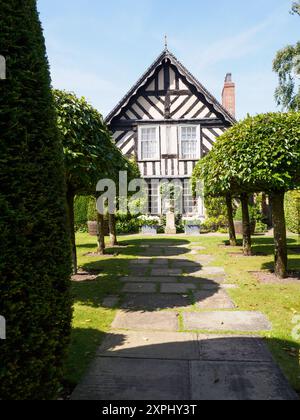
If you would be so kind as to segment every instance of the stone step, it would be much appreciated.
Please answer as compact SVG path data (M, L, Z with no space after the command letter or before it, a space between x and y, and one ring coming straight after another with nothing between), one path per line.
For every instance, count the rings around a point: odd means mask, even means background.
M178 331L179 325L178 318L178 314L174 312L131 312L119 311L115 319L112 324L112 328L115 329L136 330L139 331Z
M161 284L160 292L164 294L164 293L169 294L184 294L189 292L190 291L198 289L196 288L198 287L194 284L190 283L168 283L164 284Z
M142 293L146 294L150 293L155 293L157 288L155 283L126 283L123 288L122 291L124 293Z
M126 277L121 277L120 280L123 283L154 283L176 283L177 281L177 277L170 277L166 276L162 277L139 276L130 276Z
M258 312L234 311L230 312L226 311L219 311L215 312L198 312L200 313L192 312L183 314L184 329L189 330L223 331L255 332L271 330L271 324L263 314Z
M172 310L185 310L188 308L190 308L192 303L188 295L170 294L128 294L124 297L123 301L119 307L121 309L135 311L149 311Z
M221 309L219 310L226 309L234 309L235 305L224 289L217 290L202 290L194 293L195 304L197 308L202 309Z
M185 333L155 332L116 331L106 337L87 373L71 396L71 400L104 400L108 401L155 400L159 401L170 400L177 401L230 400L298 400L297 396L278 367L274 362L262 339L254 337L216 336L209 336Z
M116 357L142 358L178 360L221 361L252 362L272 362L273 359L262 337L236 336L208 335L193 333L167 332L155 332L147 331L143 332L133 331L123 331L119 330L107 335L104 341L97 352L97 356Z

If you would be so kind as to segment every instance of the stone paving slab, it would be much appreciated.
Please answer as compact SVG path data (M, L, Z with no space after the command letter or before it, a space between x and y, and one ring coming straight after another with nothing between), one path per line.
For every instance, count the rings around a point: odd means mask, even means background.
M226 280L225 277L203 276L199 277L189 276L181 276L183 277L178 277L180 281L198 284L201 285L213 285L217 287L224 284Z
M273 358L264 341L263 338L251 336L227 336L198 334L198 339L200 351L200 360L214 361L255 362L272 362Z
M122 291L122 292L127 293L155 293L156 291L156 284L154 283L126 283L123 288Z
M117 357L161 359L176 360L199 360L200 354L197 334L190 333L160 332L136 332L132 331L120 332L117 331L112 334L108 334L97 353L98 356Z
M133 260L129 262L130 267L131 266L135 266L134 267L136 266L145 265L150 265L152 260L150 259L135 259L137 260Z
M161 293L172 294L172 293L177 294L182 294L187 293L191 290L196 290L197 288L195 284L187 283L168 283L166 284L161 284Z
M254 332L259 331L271 330L271 325L267 319L262 313L256 312L248 312L244 311L242 312L234 311L230 312L226 311L219 311L217 312L185 313L183 315L185 329L190 330L224 331Z
M119 311L115 319L112 324L112 329L121 329L141 331L145 330L148 331L178 331L178 317L177 313L173 312L131 312Z
M150 276L145 277L141 276L137 277L133 276L130 276L126 277L121 277L120 280L121 282L126 283L154 283L152 282L159 283L176 283L177 279L177 277L166 277L168 276L160 277L148 277Z
M191 306L191 302L189 296L185 295L173 294L151 294L147 295L139 294L127 294L120 306L121 309L137 311L148 311L171 310L183 310L188 308Z
M154 400L190 400L189 377L189 362L185 361L171 360L143 359L97 357L94 361L80 385L76 388L71 398L73 400L111 401Z
M150 270L148 266L138 266L130 268L130 274L133 276L146 276L149 272Z
M200 266L197 262L189 260L181 260L183 261L178 260L174 260L172 263L172 268L192 268L198 270L199 270Z
M169 277L170 276L178 276L182 274L182 270L180 269L152 269L151 274L153 276L159 276L157 277L165 276Z
M209 401L225 400L296 400L297 396L291 388L280 370L274 363L230 362L201 362L193 361L191 364L191 400L211 400Z
M194 293L195 303L197 308L202 309L234 309L235 307L234 303L228 295L225 290L220 289L218 290L203 290Z
M208 275L214 276L221 275L225 275L225 271L224 268L220 267L202 267L201 269L195 272L193 272L190 274L191 276L200 277L204 277Z
M120 299L119 296L108 296L104 298L102 302L102 305L107 308L114 308L118 304Z
M155 258L151 261L153 261L153 264L158 265L164 265L169 263L169 259L166 257L164 258Z

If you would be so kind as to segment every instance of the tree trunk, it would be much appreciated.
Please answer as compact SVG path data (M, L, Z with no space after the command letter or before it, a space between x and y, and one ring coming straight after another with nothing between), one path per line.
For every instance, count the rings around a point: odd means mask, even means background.
M283 278L287 278L288 264L287 243L286 224L285 220L284 199L285 194L282 190L281 192L271 194L272 206L273 219L274 231L275 253L275 273L277 277Z
M249 197L247 193L242 193L241 196L242 211L243 217L243 251L245 256L251 256L252 254L251 230L251 225L249 213Z
M102 255L104 255L105 251L105 239L104 228L105 230L104 221L104 216L98 213L97 216L97 225L98 223L97 229L97 233L98 249L98 253Z
M236 234L235 229L233 215L233 211L232 198L231 194L227 194L226 197L227 210L229 227L229 233L230 245L233 246L237 246Z
M116 221L115 214L109 214L109 224L110 242L110 246L113 247L118 245L117 239L116 228Z
M77 274L78 270L77 263L77 258L76 241L74 225L74 201L75 195L72 191L68 191L67 194L68 217L69 223L70 234L71 242L72 262L73 266L73 274Z

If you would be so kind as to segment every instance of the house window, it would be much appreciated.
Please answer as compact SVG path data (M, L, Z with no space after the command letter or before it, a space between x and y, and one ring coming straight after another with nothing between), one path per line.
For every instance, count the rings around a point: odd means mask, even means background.
M196 160L200 158L200 126L181 126L180 129L180 158L186 160Z
M186 179L185 181L184 179L183 190L184 212L186 214L193 214L197 213L197 208L196 201L193 195L191 184L191 180Z
M140 127L139 132L139 156L140 160L159 160L159 127Z
M149 185L149 210L152 215L159 215L160 213L160 198L159 181L157 180L152 180Z

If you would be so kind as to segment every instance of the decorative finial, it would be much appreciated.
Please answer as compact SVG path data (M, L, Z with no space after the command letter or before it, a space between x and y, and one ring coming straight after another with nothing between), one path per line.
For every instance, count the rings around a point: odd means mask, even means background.
M165 37L165 50L168 50L168 38L166 34Z

